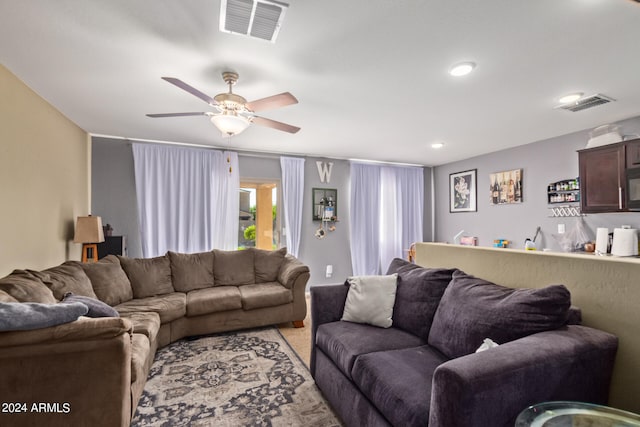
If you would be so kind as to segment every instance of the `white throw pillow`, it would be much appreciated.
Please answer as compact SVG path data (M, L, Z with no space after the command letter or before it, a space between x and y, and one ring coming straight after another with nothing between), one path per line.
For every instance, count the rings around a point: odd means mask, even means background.
M369 324L385 328L391 327L392 323L393 308L395 301L398 273L391 274L393 275L379 276L359 276L349 277L347 280L350 286L347 296L343 313L342 320L352 322Z

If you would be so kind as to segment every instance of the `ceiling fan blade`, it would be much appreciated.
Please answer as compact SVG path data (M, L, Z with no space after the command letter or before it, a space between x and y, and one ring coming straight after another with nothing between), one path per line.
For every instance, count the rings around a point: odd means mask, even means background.
M211 113L201 112L185 112L183 113L172 113L150 114L146 114L146 116L154 118L171 117L193 116L196 116L207 115Z
M279 94L249 102L245 104L248 109L255 112L263 111L282 107L293 104L297 104L298 100L289 92L286 92Z
M284 123L262 117L258 116L253 116L253 123L264 126L287 132L292 134L297 133L301 128L294 126Z
M180 88L197 97L201 99L207 103L213 106L218 104L214 99L184 82L176 78L170 77L162 77L162 79Z

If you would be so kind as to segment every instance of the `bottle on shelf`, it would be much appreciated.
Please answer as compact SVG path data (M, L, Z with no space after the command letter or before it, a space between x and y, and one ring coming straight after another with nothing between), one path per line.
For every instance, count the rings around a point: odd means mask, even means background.
M334 204L333 197L329 196L325 206L324 213L324 218L322 218L326 221L331 221L334 216Z

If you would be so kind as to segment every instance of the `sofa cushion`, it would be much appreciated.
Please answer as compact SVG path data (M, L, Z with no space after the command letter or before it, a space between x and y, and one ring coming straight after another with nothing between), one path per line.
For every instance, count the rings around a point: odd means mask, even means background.
M242 304L241 295L238 287L234 286L216 286L216 287L191 291L187 295L187 316L189 317L202 315L211 313L231 310L242 309Z
M198 289L210 287L214 285L214 275L213 271L214 263L214 256L213 252L208 252L185 254L168 251L170 262L172 280L174 289L179 292L187 292Z
M349 277L345 284L349 284L349 289L345 303L343 313L342 320L347 321L369 324L380 327L387 328L391 326L393 322L392 318L397 286L397 280L398 276L396 273L384 276L357 276Z
M134 333L138 334L142 334L148 337L151 342L155 341L157 337L161 324L159 315L155 312L132 312L128 313L123 313L121 316L131 321Z
M87 317L95 318L100 317L119 317L118 312L110 306L103 302L97 299L74 294L70 292L64 295L64 297L61 303L69 303L78 302L82 303L88 307Z
M434 316L445 290L452 278L452 274L457 269L427 268L422 267L399 258L395 258L390 264L387 274L397 273L399 275L395 303L393 310L393 325L427 340Z
M82 268L90 280L91 285L98 299L111 306L114 306L133 299L133 290L129 279L116 256L110 255L95 263L91 263L83 264Z
M426 344L422 339L405 331L394 328L380 328L368 325L342 321L319 325L316 334L316 346L325 353L342 372L350 379L354 362L359 355L380 351L407 348L420 346Z
M278 274L287 252L286 248L282 248L278 250L271 251L253 248L251 249L254 253L255 283L275 282L278 278Z
M167 294L175 292L172 284L171 269L169 257L165 255L153 258L132 258L117 256L131 283L134 298L143 298Z
M133 333L131 340L131 351L132 355L131 360L131 383L135 382L139 378L146 377L145 366L147 360L150 355L151 348L149 338L143 334Z
M39 272L32 271L30 272L35 275L52 290L54 297L58 300L62 300L66 293L71 292L75 294L93 298L97 298L92 286L90 279L82 268L82 264L76 261L68 261L60 265Z
M352 372L353 380L360 390L374 405L393 426L410 426L425 425L429 417L433 373L438 366L448 359L429 345L411 348L370 353L359 356L355 361Z
M174 293L151 297L136 299L115 306L115 309L122 315L133 312L154 312L158 313L162 324L167 323L186 315L186 293Z
M482 343L485 338L490 338L499 345L535 333L559 328L566 323L571 300L569 291L562 285L553 285L539 289L513 289L502 286L468 275L461 271L453 273L453 279L447 288L437 309L429 336L428 343L450 358L455 358L473 353Z
M6 277L0 279L0 289L8 294L19 302L29 302L53 304L58 302L51 290L37 277L25 270L15 270Z
M276 281L272 283L265 283L241 286L238 288L241 296L242 306L244 310L250 310L258 308L276 306L291 303L293 300L293 295L291 290L286 288Z
M250 250L227 251L217 250L213 250L214 254L214 268L215 286L221 286L240 285L255 284L254 258L254 251Z
M0 331L20 331L47 328L58 325L71 322L76 320L81 316L86 314L88 310L87 306L81 303L77 302L66 304L49 304L25 302L21 303L0 303Z

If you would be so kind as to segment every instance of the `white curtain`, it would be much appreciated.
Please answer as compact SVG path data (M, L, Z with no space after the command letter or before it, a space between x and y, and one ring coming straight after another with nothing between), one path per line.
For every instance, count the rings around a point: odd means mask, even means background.
M393 258L397 257L406 258L407 251L412 243L423 240L424 183L423 169L419 167L383 166L381 170L381 205L380 243L381 249L380 253L381 271L385 272Z
M379 213L380 203L380 167L375 165L352 162L350 166L350 243L353 275L374 275L380 273L380 252L379 239L380 217Z
M407 251L412 243L422 240L423 226L424 181L422 168L368 164L351 162L351 244L353 275L360 275L385 273L393 257L405 258Z
M133 147L135 178L138 203L138 213L143 257L152 257L165 254L169 250L187 253L206 251L216 248L229 249L237 247L239 197L238 193L239 179L236 153L229 153L212 150L180 147L176 146L135 143Z
M392 259L402 253L402 208L400 204L402 200L402 196L400 192L397 188L397 178L394 167L380 167L381 178L380 187L380 231L379 235L380 247L380 260L381 272L385 272Z
M297 257L298 256L301 233L304 187L304 170L305 158L280 157L282 176L282 188L285 226L286 234L286 243L288 252Z
M212 244L212 248L227 250L238 250L239 218L239 198L240 178L237 153L227 151L221 152L217 151L215 157L216 161L214 169L212 171L212 188L211 197L213 205L211 223L213 239Z

